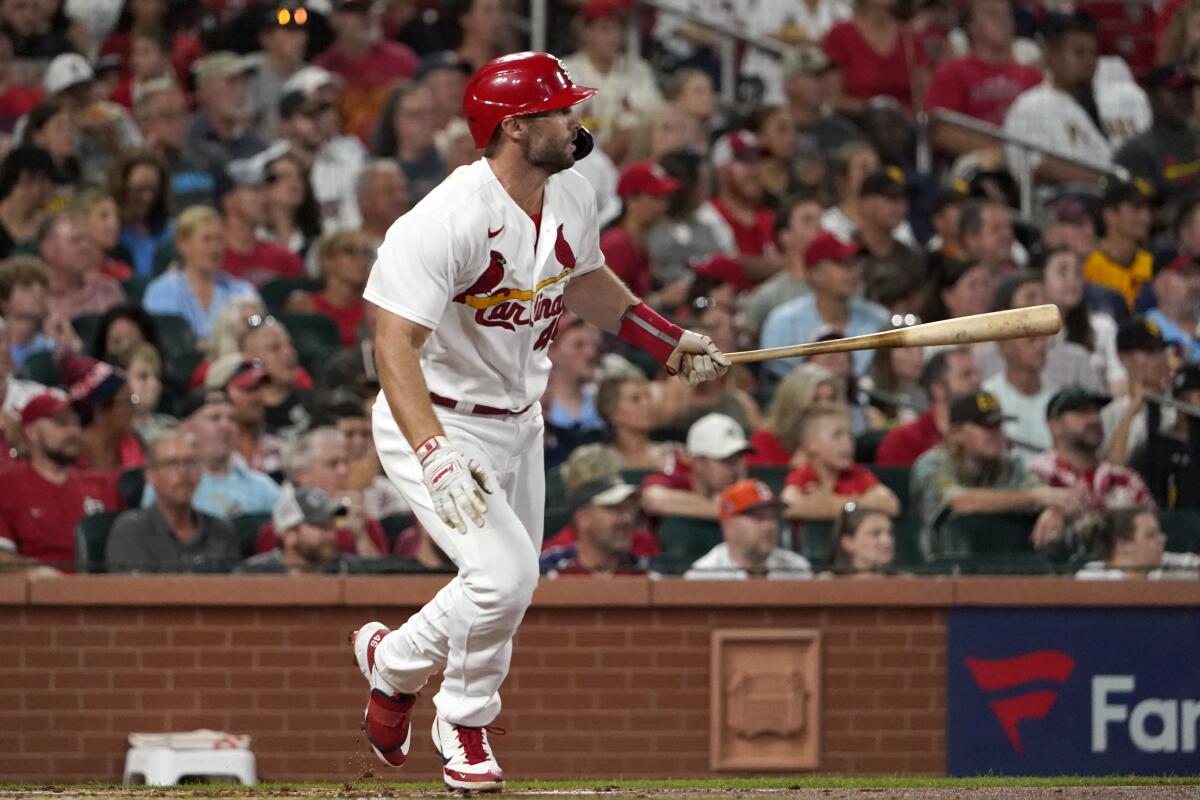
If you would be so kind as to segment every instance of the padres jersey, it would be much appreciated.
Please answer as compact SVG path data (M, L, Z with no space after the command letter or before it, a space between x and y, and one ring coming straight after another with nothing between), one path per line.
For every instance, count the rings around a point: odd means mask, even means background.
M458 401L517 411L539 400L545 389L550 367L547 351L564 308L563 294L569 279L602 267L594 189L572 169L551 176L545 186L540 228L521 210L495 177L487 161L483 159L458 169L388 229L363 294L367 301L434 331L421 351L422 370L430 392Z
M1057 152L1082 160L1105 171L1110 167L1114 151L1127 140L1149 128L1153 119L1148 99L1140 87L1129 81L1094 82L1093 91L1103 130L1098 129L1092 118L1072 96L1056 88L1047 81L1019 95L1008 110L1004 125L1005 131L1026 140L1046 146ZM1005 152L1010 164L1019 164L1021 156L1019 148L1008 146ZM1036 168L1042 158L1039 154L1030 154L1031 166Z
M1122 264L1115 261L1098 247L1088 257L1084 263L1084 275L1087 280L1121 293L1132 311L1137 297L1143 285L1153 277L1153 257L1148 251L1139 249L1130 265Z

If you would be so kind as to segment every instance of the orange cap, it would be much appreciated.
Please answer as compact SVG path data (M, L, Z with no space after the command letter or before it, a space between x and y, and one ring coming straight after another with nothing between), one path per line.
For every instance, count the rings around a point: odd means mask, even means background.
M757 508L768 506L782 508L783 503L777 499L769 487L763 482L751 479L747 479L734 483L722 492L719 499L719 516L721 521Z

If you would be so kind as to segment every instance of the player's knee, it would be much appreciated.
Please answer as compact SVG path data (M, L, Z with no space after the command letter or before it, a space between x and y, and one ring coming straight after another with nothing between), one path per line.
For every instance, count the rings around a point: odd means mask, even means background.
M512 559L502 565L497 565L486 575L480 575L464 580L467 591L471 593L479 606L499 616L508 616L519 615L528 607L539 576L536 559L530 564L524 564L524 560Z

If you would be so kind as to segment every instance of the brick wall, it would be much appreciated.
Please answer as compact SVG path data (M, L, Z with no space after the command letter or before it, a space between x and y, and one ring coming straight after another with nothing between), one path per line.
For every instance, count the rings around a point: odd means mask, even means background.
M0 581L0 781L119 780L128 732L213 728L251 734L263 779L359 780L382 771L357 731L366 692L346 641L349 631L370 618L398 624L441 583L427 578L278 579L73 577L47 581ZM824 633L823 771L838 773L941 773L945 762L945 612L955 602L1012 603L1013 585L948 579L922 581L690 584L674 581L564 581L543 585L519 633L499 724L509 731L495 743L507 772L522 777L690 776L708 772L709 633L716 628L813 627ZM420 704L411 767L388 777L434 778L437 760L427 740L432 704ZM1079 598L1076 586L1030 581L1029 586L1052 584L1070 602Z

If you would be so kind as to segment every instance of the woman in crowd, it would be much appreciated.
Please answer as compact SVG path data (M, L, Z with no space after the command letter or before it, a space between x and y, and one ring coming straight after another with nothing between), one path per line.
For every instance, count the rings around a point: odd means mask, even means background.
M433 94L419 83L406 83L399 86L388 96L375 131L375 157L396 159L407 179L412 202L416 203L441 182L447 175L446 167L434 141L433 113ZM491 0L476 0L483 3Z
M342 346L353 347L359 340L359 330L365 316L365 305L362 295L377 251L362 232L346 230L327 235L319 243L318 254L323 285L318 292L296 292L288 299L287 310L309 313L320 313L333 319L338 324Z
M874 148L866 141L855 141L843 145L836 152L833 159L834 184L839 203L824 210L821 219L821 227L848 241L852 239L857 229L859 193L864 178L880 169L880 160Z
M598 329L567 313L560 320L558 332L548 351L552 366L546 391L541 401L547 425L560 430L597 431L604 429L604 422L597 410L595 380L600 357L600 335Z
M786 466L791 464L799 446L800 423L805 411L813 405L844 401L844 389L838 379L828 369L811 363L804 363L794 368L778 385L767 409L764 425L751 434L750 441L755 450L747 456L747 463L752 466Z
M20 146L8 153L0 167L0 258L8 258L20 247L35 245L39 226L46 206L53 193L55 166L51 156L40 147Z
M321 234L322 227L319 207L308 179L306 167L299 158L289 151L280 155L266 164L264 168L264 176L266 208L266 222L257 232L258 239L279 245L302 257L306 254L310 246Z
M32 110L27 118L21 144L40 147L50 155L54 163L56 191L61 197L67 197L74 193L81 180L81 169L76 146L78 132L74 109L70 107L64 99L52 98L44 101Z
M842 68L834 74L831 96L834 108L843 114L856 114L862 111L869 100L880 95L893 98L910 112L919 106L928 75L928 59L920 43L907 24L897 18L897 0L855 0L852 18L834 24L822 40L822 47L830 59Z
M622 203L620 215L601 235L599 244L608 265L634 293L657 309L679 304L682 298L677 291L672 297L661 297L653 293L654 281L652 260L646 242L647 234L666 214L670 201L670 196L680 188L680 182L669 176L662 167L652 162L635 162L622 170L617 185L617 194Z
M831 570L833 574L863 577L894 573L895 541L892 521L886 512L852 502L847 504L835 523L832 538L833 552Z
M185 86L190 77L191 64L204 54L204 48L194 36L180 29L179 21L185 9L182 5L171 3L167 0L129 0L125 4L115 30L105 38L100 50L100 56L112 54L119 56L122 64L130 65L132 60L132 35L134 31L167 32L170 39L170 59L177 81ZM127 66L125 70L126 78L131 74ZM172 14L176 10L182 13Z
M761 202L774 212L778 212L786 198L801 188L793 170L797 145L796 128L786 107L769 105L758 108L747 120L747 127L756 134L766 154L757 163L759 178L764 190Z
M501 0L452 0L446 4L457 34L455 53L473 72L497 56L517 50L509 40L509 30L504 20L504 7Z
M93 244L103 255L100 272L119 281L125 281L134 275L128 251L119 242L121 230L120 210L113 196L104 191L96 189L87 189L78 196L75 202L85 215L87 233Z
M82 427L83 451L76 466L101 471L113 471L142 465L144 461L142 446L133 432L134 397L125 372L108 364L89 357L65 353L59 358L58 368Z
M1089 562L1075 574L1077 578L1087 580L1157 579L1174 578L1197 579L1200 575L1200 554L1165 552L1166 538L1154 511L1142 508L1123 508L1086 516L1076 526L1078 534L1088 553L1099 556L1101 560Z
M1092 364L1098 375L1104 376L1106 384L1114 395L1124 394L1127 375L1117 356L1116 347L1116 323L1112 317L1102 311L1090 309L1084 301L1085 280L1081 260L1077 254L1064 245L1048 250L1033 266L1042 276L1048 301L1057 305L1063 320L1063 326L1058 339L1077 343L1092 354Z
M675 458L675 448L669 444L652 442L649 435L656 423L656 413L652 400L650 383L639 371L631 370L609 375L600 381L596 395L596 404L599 414L609 426L613 446L620 455L623 468L668 471Z
M689 117L694 123L695 130L700 134L698 144L706 145L708 134L717 111L717 98L712 79L705 71L694 68L683 68L670 75L664 89L664 97L669 107Z
M178 420L171 415L156 412L162 396L162 359L158 351L147 342L140 342L131 349L128 359L127 376L132 394L133 410L132 429L142 441L150 441L159 433L178 424Z
M144 150L128 153L114 170L112 192L122 213L122 224L120 242L130 254L134 270L138 275L149 276L155 273L155 256L160 246L169 241L174 234L174 225L169 216L169 182L165 164L152 152Z
M712 228L703 221L698 213L708 198L709 170L702 156L697 152L690 150L679 150L664 156L659 163L670 176L679 182L679 189L671 197L665 217L647 233L646 240L656 284L665 288L675 284L687 285L694 276L688 266L721 251L722 247L712 232Z
M934 285L928 297L926 306L921 316L924 321L929 322L983 313L991 310L996 278L988 268L979 263L965 262L950 262L941 274L932 276Z
M877 351L867 374L857 382L860 395L865 394L869 406L876 411L885 427L902 422L906 422L920 415L928 407L929 399L919 382L924 363L924 352L922 347L896 348Z
M220 216L209 207L193 206L180 215L174 241L181 258L181 267L156 278L147 287L143 304L152 314L173 314L183 317L189 324L196 338L202 342L211 335L214 322L226 302L240 295L256 295L254 288L247 282L233 277L221 271L222 256L224 248L223 227Z
M157 352L161 351L156 326L152 317L141 306L130 304L122 304L112 308L101 317L96 329L90 352L93 358L123 368L129 364L129 359L135 347L145 342Z
M240 342L249 329L249 320L256 318L262 319L268 315L265 306L257 295L242 295L231 300L222 308L213 325L212 334L203 348L207 361L211 362L227 354L240 352Z

